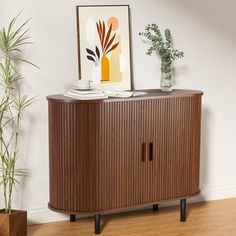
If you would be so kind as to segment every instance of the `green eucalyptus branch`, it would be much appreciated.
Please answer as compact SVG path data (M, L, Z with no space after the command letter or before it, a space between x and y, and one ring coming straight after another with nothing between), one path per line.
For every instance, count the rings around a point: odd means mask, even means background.
M161 71L165 73L167 73L171 72L172 68L172 64L174 60L184 57L184 52L182 51L177 50L173 48L173 41L170 29L166 29L163 36L157 24L149 24L145 27L145 31L139 33L140 36L144 36L148 41L152 45L148 49L146 53L147 55L151 55L155 53L156 53L160 56L161 60Z

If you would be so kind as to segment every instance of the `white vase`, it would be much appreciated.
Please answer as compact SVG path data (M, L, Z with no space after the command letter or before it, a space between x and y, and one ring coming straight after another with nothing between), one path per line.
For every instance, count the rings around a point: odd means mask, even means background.
M92 77L93 85L97 85L101 83L101 70L99 66L94 66L92 69Z
M161 80L160 84L161 90L165 92L169 92L172 91L172 88L174 84L174 78L173 80L172 69L170 72L164 73L166 72L161 72Z

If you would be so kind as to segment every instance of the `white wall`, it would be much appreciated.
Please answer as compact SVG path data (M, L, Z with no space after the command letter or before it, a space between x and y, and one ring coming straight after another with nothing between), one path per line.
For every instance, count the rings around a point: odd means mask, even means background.
M176 63L176 88L183 88L203 90L205 94L203 98L202 131L201 181L202 195L195 200L209 200L236 196L236 153L235 144L236 122L235 95L236 81L236 29L234 11L236 4L234 0L215 1L211 0L181 0L177 1L171 0L124 0L118 1L110 0L102 1L88 0L84 1L50 0L33 1L29 0L14 1L10 0L0 0L0 26L6 25L10 19L22 10L21 21L33 17L30 23L33 45L27 47L25 57L39 66L41 71L28 66L22 66L22 71L25 75L26 79L24 88L25 92L31 95L39 95L39 100L29 111L25 119L20 151L22 163L31 171L32 176L24 181L23 188L19 188L15 194L15 206L29 210L29 221L34 222L44 222L63 219L62 215L53 213L47 210L48 196L48 142L47 119L47 107L46 96L50 94L63 93L78 76L77 65L77 43L75 6L85 4L131 4L131 13L133 64L133 73L135 89L148 88L158 88L160 75L160 60L154 56L146 56L145 51L147 47L141 40L138 34L149 23L158 23L162 29L169 27L173 33L176 47L185 51L186 57Z

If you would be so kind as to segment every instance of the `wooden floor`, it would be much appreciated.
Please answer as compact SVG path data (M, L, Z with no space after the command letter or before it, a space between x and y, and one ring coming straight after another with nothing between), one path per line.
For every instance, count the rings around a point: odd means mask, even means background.
M160 208L158 212L153 212L150 210L141 211L129 213L116 214L102 217L102 231L101 236L144 236L214 236L236 236L236 198L228 199L194 204L188 205L188 217L185 223L179 221L179 208L177 207ZM93 218L78 219L75 223L65 222L61 222L38 225L33 225L28 227L28 236L87 236L94 235L94 229Z

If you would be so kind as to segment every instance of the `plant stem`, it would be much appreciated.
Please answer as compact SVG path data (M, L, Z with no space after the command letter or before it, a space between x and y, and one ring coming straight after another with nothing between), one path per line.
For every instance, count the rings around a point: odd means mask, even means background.
M10 174L9 187L9 193L8 200L9 198L8 206L9 214L11 214L11 206L12 192L14 179L15 171L15 160L12 168L12 171L8 174ZM16 157L18 142L19 131L20 123L20 111L19 109L17 116L16 130L15 135L15 143L13 155L14 159Z
M8 209L7 192L7 177L8 173L7 169L5 169L4 157L6 154L8 158L9 156L9 154L8 149L3 137L3 133L1 130L1 150L2 170L3 180L4 198L5 212L8 213L9 207ZM0 117L0 124L2 130L3 123L3 119L4 115L7 110L7 106L10 98L10 92L9 94L7 87L4 92L4 94L6 98L4 102L5 105L4 106L3 111ZM11 62L10 61L10 59L6 59L5 63ZM3 147L6 150L4 151L3 152Z

